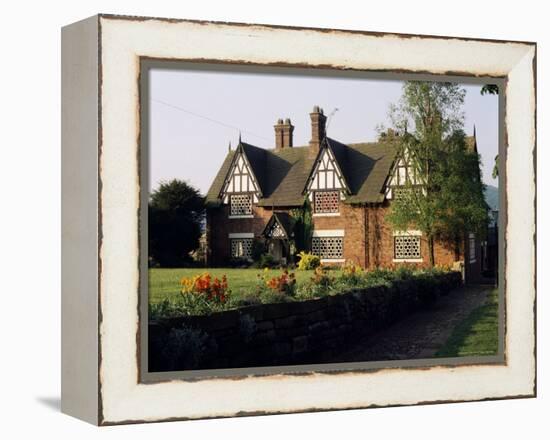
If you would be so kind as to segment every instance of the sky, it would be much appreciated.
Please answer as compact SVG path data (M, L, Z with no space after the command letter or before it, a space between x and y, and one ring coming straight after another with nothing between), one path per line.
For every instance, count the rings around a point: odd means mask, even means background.
M333 113L327 129L328 136L344 143L377 141L377 125L389 126L388 109L391 103L397 103L401 95L403 82L376 79L308 76L286 74L237 72L179 69L150 69L149 74L149 100L150 190L157 188L160 182L176 178L187 181L205 194L227 153L229 142L235 149L240 133L243 141L264 148L273 148L275 139L273 126L279 118L290 118L294 126L294 146L308 145L311 131L309 114L315 104L321 106L327 116ZM478 149L482 159L482 174L484 183L498 187L498 183L491 175L498 148L498 96L480 94L481 85L463 85L466 91L464 106L465 121L464 128L467 135L471 135L475 123Z

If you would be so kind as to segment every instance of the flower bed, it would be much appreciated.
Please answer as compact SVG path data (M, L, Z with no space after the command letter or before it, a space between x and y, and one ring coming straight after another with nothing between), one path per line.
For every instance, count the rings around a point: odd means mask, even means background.
M366 271L359 266L347 264L340 269L331 269L321 266L316 267L307 281L298 284L294 273L286 270L279 274L273 271L266 269L256 275L256 281L252 282L247 292L234 295L225 275L218 278L211 276L209 272L181 279L179 293L175 288L173 294L159 302L149 305L149 315L151 320L159 320L183 316L205 315L252 305L301 301L346 293L353 289L386 286L395 281L416 279L420 282L429 282L433 277L449 272L441 268L417 270L404 266L394 270L381 269Z
M265 274L258 282L262 294L279 295L284 301L235 307L208 314L183 315L161 318L149 324L149 371L169 371L185 369L228 368L326 362L341 347L382 328L416 310L429 307L442 295L461 284L460 273L437 270L423 271L400 270L364 272L357 269L348 268L341 271L317 271L302 289L296 287L289 273L274 280ZM228 307L230 299L221 305Z

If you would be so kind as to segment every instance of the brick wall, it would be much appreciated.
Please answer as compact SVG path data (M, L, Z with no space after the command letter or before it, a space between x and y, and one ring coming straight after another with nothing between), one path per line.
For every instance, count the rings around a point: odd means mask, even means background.
M344 241L344 259L368 268L381 267L389 267L394 265L393 229L385 219L389 209L389 202L383 204L364 206L340 203L340 216L314 216L313 221L315 230L345 230ZM256 237L262 233L272 214L272 209L257 206L253 206L254 218L250 219L229 219L229 206L224 206L217 209L208 209L207 220L207 240L210 251L208 265L213 266L225 265L230 256L229 233L252 232ZM457 256L453 244L436 241L434 248L435 260L436 265L452 266L455 261L464 260L464 248L462 243ZM420 266L429 266L428 242L425 237L421 237L421 243L422 263L414 263Z
M254 233L255 237L260 236L272 215L272 211L263 207L253 206L253 212L254 218L229 219L229 206L226 205L216 209L209 209L207 212L207 245L209 248L209 256L208 265L213 266L225 265L230 257L230 248L229 233Z
M393 228L385 219L389 209L389 202L381 205L369 206L365 208L367 237L367 241L369 242L366 266L371 268L376 267L387 267L397 264L393 262L394 255L393 234ZM452 266L455 261L463 259L463 252L461 248L457 256L453 244L437 241L434 244L434 255L436 265ZM425 267L429 266L429 251L428 242L425 236L421 236L421 247L422 263L413 263L419 266Z
M345 230L344 241L344 259L351 261L362 266L365 266L365 210L362 206L340 203L340 216L313 216L313 222L315 230Z

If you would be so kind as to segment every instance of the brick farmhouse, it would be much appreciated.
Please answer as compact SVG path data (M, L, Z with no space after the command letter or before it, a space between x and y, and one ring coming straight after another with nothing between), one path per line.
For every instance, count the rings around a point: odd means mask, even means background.
M342 264L349 260L366 268L389 267L404 263L425 266L429 265L428 244L421 232L416 230L394 231L385 218L393 199L399 196L407 179L414 185L421 182L410 163L398 153L395 133L389 129L377 142L344 144L326 136L326 117L322 109L316 106L310 114L311 122L311 139L308 146L293 146L293 126L289 119L279 119L275 126L275 148L263 149L241 141L235 150L230 149L207 194L207 216L206 225L207 261L210 266L224 266L232 259L250 259L256 242L261 242L272 256L283 263L291 261L296 250L294 243L294 212L309 205L313 227L308 248L319 256L324 264ZM480 277L486 255L485 242L466 232L460 244L436 241L434 247L436 265L462 267L467 281L477 281ZM467 139L468 147L477 152L475 133Z

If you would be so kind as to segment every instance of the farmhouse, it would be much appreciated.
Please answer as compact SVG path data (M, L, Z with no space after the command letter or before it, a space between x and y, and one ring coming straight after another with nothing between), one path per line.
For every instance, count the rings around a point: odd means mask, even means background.
M322 109L315 105L311 114L311 140L307 146L293 146L293 126L290 120L279 119L275 125L275 148L266 150L240 140L236 149L229 151L207 194L207 217L206 228L208 265L223 265L232 259L251 259L256 243L261 243L272 256L283 263L292 259L298 232L295 227L297 214L307 208L311 216L312 232L308 235L309 247L326 264L342 264L348 260L367 268L394 266L404 262L426 267L429 262L428 247L425 237L418 230L396 231L384 219L392 202L410 188L410 184L421 186L421 176L417 176L406 155L398 155L397 134L390 130L379 138L378 142L344 144L326 136L326 117ZM481 241L472 234L467 234L459 245L436 241L434 248L436 264L450 266L463 264L467 279L473 280L480 277L485 251ZM477 151L475 135L467 139L469 148Z

